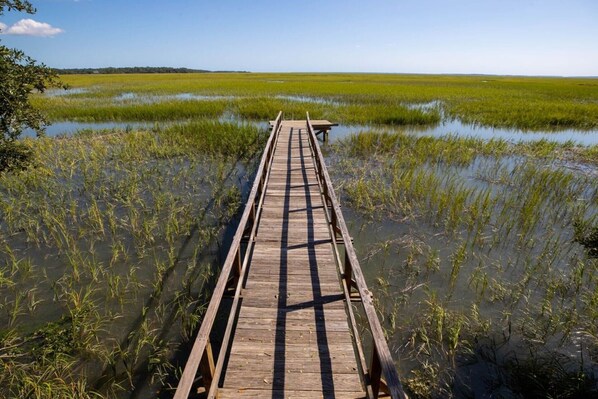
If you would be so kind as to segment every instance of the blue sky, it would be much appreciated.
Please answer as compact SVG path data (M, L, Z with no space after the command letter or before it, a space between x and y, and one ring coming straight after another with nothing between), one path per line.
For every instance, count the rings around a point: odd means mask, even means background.
M0 17L1 41L5 45L22 49L32 57L53 67L160 66L184 67L219 70L334 72L460 73L598 76L598 0L322 0L318 1L222 0L203 1L199 0L32 0L38 12L31 16L20 13L7 13Z

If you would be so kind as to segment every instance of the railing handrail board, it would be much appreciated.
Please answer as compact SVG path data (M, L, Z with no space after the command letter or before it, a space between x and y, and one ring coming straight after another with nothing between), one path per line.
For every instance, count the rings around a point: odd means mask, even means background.
M201 326L178 384L174 397L174 399L184 399L188 398L190 392L198 370L201 359L206 348L213 325L215 319L236 257L240 246L243 233L256 199L260 180L264 170L267 157L273 144L273 139L280 124L282 116L282 110L276 118L273 128L263 153L256 175L256 177L240 222L234 237L226 259L220 272L220 276L215 287L207 310L202 320Z
M361 270L357 256L353 247L350 235L343 216L331 182L321 150L319 145L314 145L316 153L317 160L326 185L326 194L332 205L332 211L336 220L336 224L340 229L344 244L347 257L351 264L352 271L358 292L361 298L363 307L369 324L374 344L374 352L373 356L378 356L382 373L386 380L386 383L392 398L407 398L402 387L397 371L373 303L372 293L368 288ZM307 112L307 121L308 129L312 142L317 144L315 134L309 116Z

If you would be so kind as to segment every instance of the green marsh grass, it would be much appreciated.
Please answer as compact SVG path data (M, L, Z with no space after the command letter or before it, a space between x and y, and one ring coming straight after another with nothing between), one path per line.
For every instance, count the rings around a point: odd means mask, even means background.
M120 131L88 132L66 138L25 139L22 144L32 149L35 161L29 168L0 174L0 369L0 396L48 398L63 397L121 397L130 391L141 397L165 388L175 372L178 346L190 337L199 323L207 302L225 226L233 222L266 135L255 126L203 120L144 131Z
M353 224L363 223L361 232L354 228L355 242L366 247L363 266L370 278L376 291L377 305L391 345L399 357L398 366L406 386L414 397L429 398L499 395L514 397L558 391L561 397L590 397L598 392L596 373L598 344L596 340L597 260L581 243L591 238L598 209L598 189L592 169L568 167L570 152L592 154L596 148L546 142L513 144L497 140L486 141L453 137L426 138L394 133L362 132L335 143L328 148L329 169L345 208L359 212ZM532 391L521 384L532 375L551 376L537 379Z
M98 120L173 120L200 115L216 117L226 109L243 117L265 120L272 117L281 109L280 104L289 107L289 114L304 115L306 110L315 117L326 117L343 124L364 123L401 125L408 124L433 124L439 120L439 111L433 107L426 114L417 109L406 109L408 105L438 101L448 116L457 117L469 123L500 127L511 127L529 130L548 130L571 128L586 130L598 128L598 95L596 91L596 78L545 78L486 76L342 74L252 74L85 75L69 75L62 77L71 87L88 91L51 98L37 98L37 104L56 119ZM123 93L133 93L140 96L155 96L188 93L210 96L237 96L237 100L181 101L147 104L121 104L117 106L111 99ZM312 97L331 101L327 104L315 103L296 103L274 98L279 95ZM150 116L154 107L156 116Z

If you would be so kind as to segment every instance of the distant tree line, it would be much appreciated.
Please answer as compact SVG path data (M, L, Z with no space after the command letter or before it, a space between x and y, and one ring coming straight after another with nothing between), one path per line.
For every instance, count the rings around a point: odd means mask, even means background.
M235 72L239 73L248 73L245 71L214 71L199 69L164 67L109 67L105 68L77 68L55 69L58 74L130 74L153 73L231 73Z

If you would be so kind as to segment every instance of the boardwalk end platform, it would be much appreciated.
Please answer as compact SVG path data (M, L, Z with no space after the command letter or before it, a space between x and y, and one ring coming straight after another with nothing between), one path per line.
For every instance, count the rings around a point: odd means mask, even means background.
M191 390L203 384L208 398L375 398L379 397L406 398L374 307L372 295L367 287L319 147L316 128L326 136L333 124L325 121L295 120L283 120L280 112L277 119L271 122L272 130L265 149L241 220L175 394L176 399L188 398ZM233 288L234 295L218 358L214 359L210 343L213 325L225 291ZM373 342L367 344L372 353L367 360L355 315L355 306L360 307Z
M326 142L328 139L329 132L333 127L338 126L338 123L334 123L327 120L311 120L311 127L315 133L316 137L321 137L322 142ZM276 121L268 121L271 128L275 125ZM288 121L290 123L294 121Z

